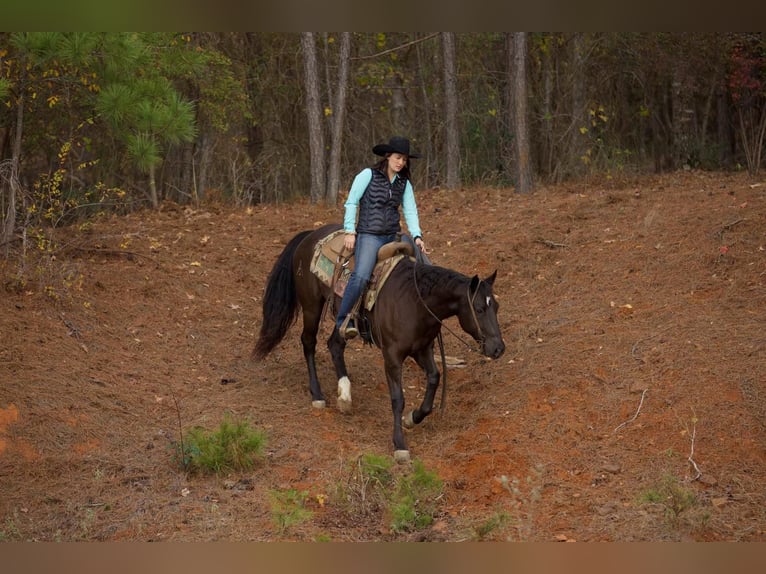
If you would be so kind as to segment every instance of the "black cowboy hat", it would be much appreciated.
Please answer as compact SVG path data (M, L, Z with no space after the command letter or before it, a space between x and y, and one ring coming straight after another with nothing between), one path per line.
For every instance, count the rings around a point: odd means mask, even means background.
M410 143L408 139L400 136L394 136L389 140L388 144L379 144L373 147L372 150L376 155L383 156L390 153L397 153L405 155L411 158L420 158L421 154L411 153L410 150Z

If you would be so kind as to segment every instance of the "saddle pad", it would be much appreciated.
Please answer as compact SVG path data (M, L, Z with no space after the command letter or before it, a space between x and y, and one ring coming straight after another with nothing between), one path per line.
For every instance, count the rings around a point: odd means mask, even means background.
M317 242L310 266L310 271L320 279L325 285L330 286L332 282L336 264L339 260L343 249L345 231L341 229L331 233L324 238ZM353 267L353 256L352 255L340 276L346 280L342 283L345 285Z
M367 310L372 310L379 293L392 271L401 260L407 256L402 254L398 254L377 263L373 271L371 279L367 289L364 294L364 305Z
M330 234L316 243L310 267L310 271L325 285L331 287L338 296L342 296L354 267L353 253L349 258L341 257L345 232L341 229ZM398 254L376 264L367 288L363 296L363 303L366 309L371 310L383 285L395 266L406 255ZM334 285L332 283L336 268L336 264L341 264L341 259L345 259L343 268Z

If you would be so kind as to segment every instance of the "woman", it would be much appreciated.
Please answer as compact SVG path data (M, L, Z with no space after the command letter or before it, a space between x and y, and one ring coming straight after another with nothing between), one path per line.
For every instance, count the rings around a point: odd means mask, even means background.
M345 232L344 245L346 250L354 252L355 260L354 269L346 286L335 323L342 337L350 339L358 335L352 311L368 282L376 262L378 249L385 244L396 240L401 231L399 206L401 206L409 233L413 236L415 244L423 253L427 253L420 228L413 187L410 181L409 159L422 157L410 151L410 141L404 137L394 136L385 144L379 144L373 147L373 153L384 158L379 163L358 173L353 182L345 205L344 228Z

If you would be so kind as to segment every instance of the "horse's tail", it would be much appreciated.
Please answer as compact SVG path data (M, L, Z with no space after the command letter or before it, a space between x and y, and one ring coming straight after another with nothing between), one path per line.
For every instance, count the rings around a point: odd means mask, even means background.
M308 230L300 233L291 239L275 263L269 275L263 300L263 312L262 323L258 340L252 352L252 357L258 360L263 359L281 342L291 325L296 321L298 312L298 303L293 272L293 258L299 244L312 230Z

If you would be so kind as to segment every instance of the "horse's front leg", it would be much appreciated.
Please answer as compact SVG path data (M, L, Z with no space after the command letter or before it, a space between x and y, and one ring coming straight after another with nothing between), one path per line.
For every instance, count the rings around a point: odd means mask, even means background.
M403 463L410 461L410 454L404 437L404 433L402 425L402 415L404 410L405 402L401 381L402 373L402 361L397 358L390 358L386 355L385 360L385 367L392 407L393 421L393 433L394 455L396 462Z
M351 383L349 379L345 362L345 351L346 343L345 339L341 337L336 326L327 342L328 347L335 369L337 377L338 391L337 406L340 412L346 414L350 412L352 407L351 392Z
M424 371L426 375L426 388L425 395L421 404L418 408L408 413L403 421L404 425L408 428L414 427L414 425L419 424L432 412L435 395L439 385L440 375L434 358L433 347L433 341L427 347L414 355L415 360Z

